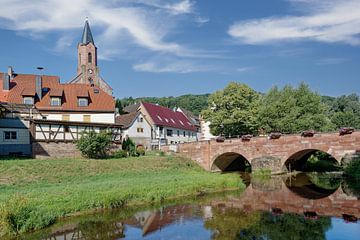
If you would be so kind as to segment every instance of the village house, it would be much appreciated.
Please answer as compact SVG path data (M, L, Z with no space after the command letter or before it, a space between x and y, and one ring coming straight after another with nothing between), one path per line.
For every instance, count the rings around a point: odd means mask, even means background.
M131 125L127 128L125 126L124 131L131 128L136 130L136 134L134 135L129 131L127 132L129 137L135 140L136 144L141 144L151 149L159 149L163 145L197 141L198 139L198 128L192 124L185 114L181 111L174 110L151 103L141 102L125 107L124 111L129 113L120 116L116 118L117 124L125 125L127 123L123 120L136 116L136 111L142 114L136 117L138 119L143 117L143 124L141 128L143 128L143 134L139 133L138 121L133 120ZM145 139L142 143L136 141L136 138L141 134L146 138L146 143L144 143Z
M14 71L10 66L5 73L0 73L0 103L8 108L21 107L26 106L30 111L26 114L8 115L14 113L14 111L7 111L6 116L2 116L1 128L5 126L14 129L24 129L13 131L7 128L1 132L1 138L7 145L20 146L24 143L29 144L32 137L32 149L35 153L40 151L43 155L51 155L51 153L56 153L56 149L61 146L43 145L39 143L44 142L48 143L71 142L78 140L84 132L94 131L99 132L106 129L113 133L113 141L121 142L121 125L115 123L115 116L116 112L114 99L112 95L112 88L99 76L99 68L97 64L97 49L95 45L88 21L86 20L81 40L77 47L78 57L77 75L74 79L66 83L61 83L59 77L55 76L28 74L21 74ZM69 151L70 145L63 145L63 152ZM15 151L1 151L0 155L5 155ZM31 137L25 137L24 131L31 132Z
M6 73L0 73L0 102L34 105L41 114L35 117L46 120L69 121L83 122L106 123L115 123L115 103L111 94L112 90L99 76L99 70L97 66L97 50L95 46L88 22L86 20L81 41L78 45L78 74L76 78L68 83L61 83L59 77L55 76L24 74L19 74L13 71L11 66ZM85 62L85 54L87 57Z

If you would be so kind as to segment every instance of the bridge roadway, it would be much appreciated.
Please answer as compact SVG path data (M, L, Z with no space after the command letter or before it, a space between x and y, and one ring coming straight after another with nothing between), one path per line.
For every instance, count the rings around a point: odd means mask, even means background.
M270 139L267 137L256 137L252 138L248 141L244 141L240 138L232 139L226 139L225 142L216 142L215 140L194 142L179 144L176 147L176 152L195 161L206 170L211 171L225 171L230 165L239 160L247 161L251 166L253 170L263 168L267 168L272 170L272 172L282 172L296 165L307 156L317 151L322 151L332 156L339 163L358 155L360 155L360 132L355 132L351 134L340 136L339 133L318 133L311 137L303 137L299 135L284 135L277 139ZM164 151L170 151L170 146L166 146L161 149Z

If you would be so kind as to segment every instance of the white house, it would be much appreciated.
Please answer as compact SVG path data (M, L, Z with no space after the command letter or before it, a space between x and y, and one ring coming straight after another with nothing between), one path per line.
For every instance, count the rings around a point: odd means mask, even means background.
M146 149L150 149L151 147L152 133L152 128L149 122L146 120L141 112L136 111L126 114L120 115L116 117L116 123L122 125L122 135L124 138L129 137L134 141L136 145L141 145L145 147Z
M151 139L150 144L152 149L156 149L163 145L180 143L198 141L197 131L197 127L193 125L187 117L182 111L178 111L174 110L151 103L142 102L128 107L124 109L130 112L140 112L146 121L150 124L151 128L151 133L147 136ZM130 134L128 134L130 138L134 137ZM122 124L122 122L117 122L118 124Z

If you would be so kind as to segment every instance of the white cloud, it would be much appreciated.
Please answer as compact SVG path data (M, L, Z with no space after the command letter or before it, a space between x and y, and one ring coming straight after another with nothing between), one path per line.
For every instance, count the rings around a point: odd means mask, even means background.
M251 67L239 67L241 68L237 68L236 71L239 72L248 72L253 70L255 68Z
M110 50L115 53L126 47L129 43L138 45L145 49L153 51L183 56L192 54L192 50L187 48L176 42L167 40L167 37L171 34L171 30L177 25L177 15L191 13L195 2L188 0L175 0L170 4L164 0L153 0L143 1L149 4L133 4L137 1L120 0L108 1L84 0L31 0L0 0L0 28L12 30L19 32L26 32L30 36L42 35L51 32L55 32L60 34L59 41L53 45L55 49L60 49L68 44L70 37L64 35L76 30L79 36L86 15L90 20L90 24L93 29L103 29L100 33L95 36L95 42L101 45L103 49ZM67 43L61 43L62 37ZM151 2L156 2L158 6L151 4Z
M199 16L195 18L195 22L200 26L204 24L209 22L210 20L211 19L207 18L204 17Z
M153 59L148 61L134 65L133 68L136 71L142 72L163 73L178 73L183 74L197 72L204 72L211 71L211 68L207 66L204 66L194 61L184 60L166 59L168 60L166 60Z
M316 62L317 65L334 65L343 63L349 60L345 58L322 58L324 59L320 59L317 61Z
M298 10L307 13L297 16L290 16L263 18L237 22L229 27L228 34L242 43L251 44L264 44L282 41L300 41L307 40L331 43L339 42L354 45L360 45L360 0L349 0L345 1L335 0L290 0L295 6L299 6Z

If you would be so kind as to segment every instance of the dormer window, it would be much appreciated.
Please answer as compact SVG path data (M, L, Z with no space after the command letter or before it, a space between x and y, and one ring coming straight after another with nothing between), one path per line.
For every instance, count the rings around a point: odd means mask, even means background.
M84 107L88 106L88 98L83 97L79 97L81 98L78 98L78 106L80 107Z
M51 106L61 106L61 98L59 97L51 97Z
M28 96L23 98L23 103L26 104L32 104L30 105L34 104L34 97L30 97Z

